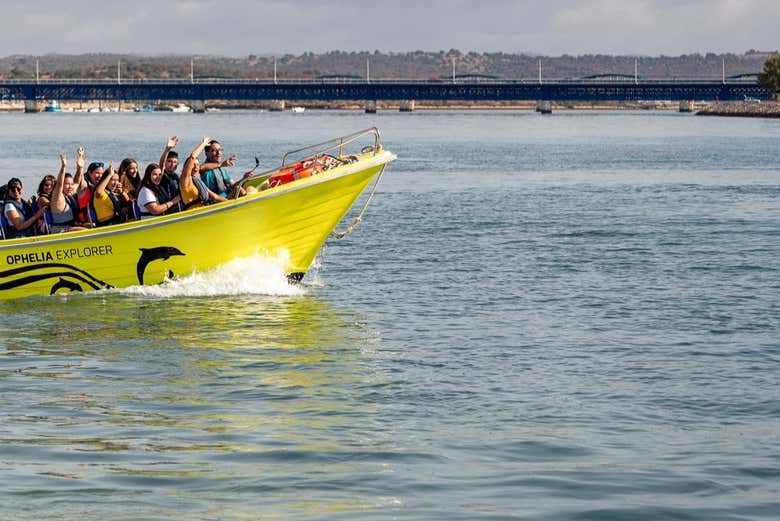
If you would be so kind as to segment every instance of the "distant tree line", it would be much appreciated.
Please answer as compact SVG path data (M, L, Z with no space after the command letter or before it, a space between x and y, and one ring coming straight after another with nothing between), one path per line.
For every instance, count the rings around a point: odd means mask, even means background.
M445 51L419 51L399 53L335 51L317 54L308 52L299 55L287 54L276 57L259 53L240 58L215 56L146 56L115 54L49 55L40 56L17 55L0 58L0 77L10 79L34 79L37 61L41 79L60 78L116 78L117 62L121 63L121 77L126 78L148 79L189 78L191 60L196 78L272 78L275 64L279 78L313 78L337 75L365 78L367 60L372 78L435 79L449 78L454 63L456 74L476 74L508 79L536 78L541 59L543 76L550 78L574 78L602 74L633 74L636 61L639 76L651 78L720 77L724 63L727 76L760 72L771 53L751 50L743 54L695 54L651 57L639 56L584 55L540 56L527 54L462 52L456 49Z

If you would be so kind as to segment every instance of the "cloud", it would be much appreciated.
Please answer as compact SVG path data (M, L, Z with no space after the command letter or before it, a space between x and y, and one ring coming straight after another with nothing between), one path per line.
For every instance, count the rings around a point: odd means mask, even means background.
M337 6L324 0L271 0L260 2L229 0L135 0L132 5L112 2L29 0L0 17L0 48L6 54L24 54L110 52L145 54L212 54L233 55L320 52L331 50L371 50L396 51L449 49L560 54L584 53L670 55L697 52L743 51L751 48L772 49L777 47L775 22L780 16L780 3L775 0L549 0L544 2L524 0L471 0L399 0L374 4L353 0L341 0Z

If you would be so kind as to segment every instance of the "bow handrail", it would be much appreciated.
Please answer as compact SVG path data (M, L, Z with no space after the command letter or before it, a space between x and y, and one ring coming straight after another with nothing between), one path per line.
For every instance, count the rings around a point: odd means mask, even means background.
M344 146L359 139L364 136L374 134L374 155L378 154L382 147L380 133L376 127L371 127L366 129L344 136L325 141L321 143L311 145L287 152L283 157L280 168L286 166L288 157L295 155L308 150L318 150L318 153L314 156L319 157L328 151L338 149L338 156L343 155L343 150Z
M338 157L343 156L345 146L365 136L374 135L374 145L371 147L375 156L382 151L381 137L379 131L376 127L371 127L366 129L318 143L290 151L284 154L282 158L280 167L271 169L263 172L251 175L242 179L235 185L233 193L231 195L233 198L248 182L262 178L267 178L286 166L289 157L295 155L312 150L318 151L314 154L315 160L323 156L326 152L338 149Z

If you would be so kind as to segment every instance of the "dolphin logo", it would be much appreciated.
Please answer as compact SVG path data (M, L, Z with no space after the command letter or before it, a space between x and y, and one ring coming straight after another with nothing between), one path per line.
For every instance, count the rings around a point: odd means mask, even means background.
M140 248L141 254L137 264L137 275L139 284L143 285L144 281L143 277L146 269L149 263L155 260L166 260L173 256L182 256L186 255L176 248L164 246L163 247L147 248Z
M58 281L51 287L50 295L54 295L59 289L67 289L71 292L83 292L82 286L77 283L63 279L61 276Z

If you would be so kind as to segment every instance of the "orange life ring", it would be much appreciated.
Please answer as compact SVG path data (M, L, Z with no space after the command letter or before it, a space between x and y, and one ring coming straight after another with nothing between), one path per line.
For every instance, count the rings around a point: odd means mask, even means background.
M320 173L336 165L337 161L333 156L324 155L317 157L309 157L288 166L271 175L268 180L270 187L280 186L296 180L307 178Z
M270 187L280 186L300 179L308 178L321 172L322 171L318 166L305 168L298 170L295 169L293 164L293 166L285 168L270 176L268 180Z

